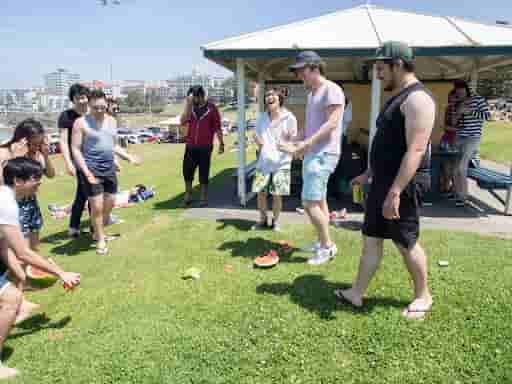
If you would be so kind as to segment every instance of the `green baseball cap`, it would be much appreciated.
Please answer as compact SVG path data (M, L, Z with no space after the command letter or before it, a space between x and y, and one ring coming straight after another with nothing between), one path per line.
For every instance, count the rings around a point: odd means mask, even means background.
M410 62L414 60L414 56L413 49L403 42L395 41L388 41L378 48L374 57L369 61L390 60L397 59L401 59L405 61Z

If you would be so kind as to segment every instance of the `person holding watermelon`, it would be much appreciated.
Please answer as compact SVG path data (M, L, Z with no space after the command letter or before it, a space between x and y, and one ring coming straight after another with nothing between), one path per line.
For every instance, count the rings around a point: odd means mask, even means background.
M17 157L6 162L3 168L3 175L4 185L0 185L0 231L0 353L12 327L18 319L25 314L20 313L23 299L22 288L27 277L21 263L26 264L36 270L40 270L61 279L65 288L71 289L80 283L80 273L66 272L55 263L47 260L31 249L24 239L20 226L18 200L35 195L41 183L41 178L43 174L43 168L38 161L25 157ZM0 362L0 379L6 379L17 375L19 371L5 366ZM11 283L8 278L9 272L15 282Z

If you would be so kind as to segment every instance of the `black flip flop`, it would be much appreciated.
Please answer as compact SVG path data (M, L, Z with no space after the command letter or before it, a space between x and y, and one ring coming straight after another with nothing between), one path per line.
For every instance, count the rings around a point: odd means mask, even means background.
M335 294L337 304L342 305L348 305L356 309L361 309L362 306L357 306L355 305L343 295L341 289L336 289L334 292L334 296Z

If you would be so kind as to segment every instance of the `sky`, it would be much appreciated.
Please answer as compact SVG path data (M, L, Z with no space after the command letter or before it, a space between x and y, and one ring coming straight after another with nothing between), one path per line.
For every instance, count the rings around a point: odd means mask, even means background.
M58 68L65 68L81 75L84 80L100 79L109 80L111 64L114 80L143 79L147 80L168 79L178 74L189 72L194 68L216 75L230 74L219 66L204 59L200 47L207 43L238 35L309 18L360 5L365 2L350 0L306 0L300 1L278 0L217 0L213 1L197 0L120 0L122 5L100 6L97 0L0 0L0 88L20 88L36 86L43 86L43 75ZM370 2L380 6L438 15L457 16L493 23L497 20L512 20L512 7L509 0L465 0L461 2L441 0L414 1L408 0L382 0Z

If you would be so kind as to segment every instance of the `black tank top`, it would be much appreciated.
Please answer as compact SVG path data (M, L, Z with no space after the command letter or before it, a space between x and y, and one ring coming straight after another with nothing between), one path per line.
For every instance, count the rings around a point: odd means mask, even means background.
M396 177L399 171L403 157L405 156L407 149L407 141L405 123L405 117L401 110L401 106L410 94L417 91L422 91L426 93L434 100L432 94L424 86L421 82L418 82L404 89L398 94L389 99L385 104L377 119L377 129L372 143L370 155L370 165L373 177L373 184L379 187L390 188ZM430 141L427 150L417 171L417 175L421 174L423 176L430 174L431 147Z

